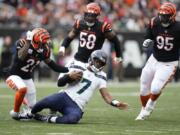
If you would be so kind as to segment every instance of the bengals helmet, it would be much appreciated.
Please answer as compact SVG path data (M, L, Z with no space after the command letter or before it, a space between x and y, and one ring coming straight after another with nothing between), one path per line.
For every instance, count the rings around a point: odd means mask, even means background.
M160 7L158 11L158 16L162 24L166 25L164 26L169 26L169 24L175 21L176 13L176 7L173 3L169 2L164 2L166 3L163 3Z
M32 36L30 40L31 40L31 43L34 49L37 50L41 48L45 45L49 44L50 42L50 35L48 31L46 29L42 28L36 28L31 31L29 31L31 36ZM27 35L28 37L28 34Z
M100 15L101 10L99 5L96 3L92 2L92 3L87 4L84 12L84 20L85 20L87 25L89 26L93 26L97 19L97 16Z
M90 69L95 73L96 73L102 70L106 64L107 62L107 56L105 52L101 50L96 50L92 52L88 61Z

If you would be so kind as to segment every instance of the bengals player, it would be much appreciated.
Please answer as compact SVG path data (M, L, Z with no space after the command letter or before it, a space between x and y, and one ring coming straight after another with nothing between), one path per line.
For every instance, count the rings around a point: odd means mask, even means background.
M100 6L96 3L92 2L92 3L87 4L86 8L84 12L84 19L80 20L76 20L76 21L72 29L69 33L67 37L66 36L59 50L60 55L64 55L65 51L65 47L66 49L70 44L73 39L74 39L77 35L79 39L79 43L78 50L75 55L74 58L75 58L74 65L77 61L77 65L79 65L83 66L84 63L87 63L89 58L91 54L94 50L101 49L106 38L113 43L115 48L116 54L116 61L122 61L122 55L120 47L120 43L116 35L112 30L111 28L111 24L106 22L102 22L98 20L98 16L99 16L101 11Z
M136 120L143 120L147 118L151 114L154 109L157 100L162 92L162 90L166 85L173 77L176 71L178 64L179 57L180 31L180 23L176 21L175 16L176 18L176 8L174 4L170 2L166 2L161 5L158 11L158 16L151 19L150 23L145 36L145 40L143 43L144 48L150 46L148 45L153 45L153 54L151 55L142 71L140 82L140 99L142 104L142 108L141 111L137 117Z
M13 64L9 71L10 75L9 76L6 80L7 85L12 89L16 91L15 97L14 108L10 113L10 114L14 119L18 119L19 117L20 107L24 99L26 99L27 106L31 108L36 102L36 89L32 79L33 69L42 61L43 61L52 69L57 72L68 72L68 69L65 67L57 65L55 62L50 59L50 50L49 45L51 41L50 39L50 35L48 31L42 28L36 28L31 31L29 31L28 30L26 39L19 39L16 44L17 52L14 59Z

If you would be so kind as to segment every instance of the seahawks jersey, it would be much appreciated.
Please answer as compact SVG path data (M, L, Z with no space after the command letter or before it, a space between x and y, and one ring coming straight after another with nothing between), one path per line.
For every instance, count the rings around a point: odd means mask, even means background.
M80 82L77 82L69 84L65 90L65 91L72 100L83 110L85 106L88 102L92 96L95 90L97 89L106 88L107 86L106 72L105 74L103 71L99 72L96 74L93 72L87 69L83 72L83 76Z
M177 61L179 58L180 39L180 22L175 22L171 24L171 25L167 27L163 27L160 22L158 18L158 17L151 19L150 24L147 30L147 32L145 36L146 39L150 39L154 41L153 52L154 57L159 61L164 62Z
M101 49L103 45L105 38L106 38L105 35L106 32L110 32L112 31L111 26L109 23L105 22L96 21L96 23L91 27L88 26L84 20L77 20L74 25L74 27L76 35L79 35L79 45L77 53L75 55L75 59L86 63L88 62L88 59L91 54L94 50Z
M33 70L40 62L41 61L49 58L50 56L50 50L48 46L47 46L43 49L42 53L39 53L35 50L33 48L30 44L30 46L28 50L28 54L24 60L20 60L18 57L18 52L23 46L23 44L20 44L20 40L23 40L21 39L16 42L16 46L17 52L14 58L12 68L11 66L10 73L12 75L17 75L21 77L23 79L28 79L32 78L32 74Z

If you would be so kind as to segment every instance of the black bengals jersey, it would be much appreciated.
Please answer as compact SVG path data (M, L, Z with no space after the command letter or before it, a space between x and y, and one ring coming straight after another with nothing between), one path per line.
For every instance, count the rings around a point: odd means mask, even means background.
M175 22L171 24L167 27L163 27L160 22L158 18L158 17L151 19L150 24L147 30L147 32L145 36L145 39L150 39L154 41L153 52L154 57L159 61L163 62L167 62L176 61L179 59L179 55L180 41L180 22Z
M48 46L45 46L45 49L44 47L42 53L39 53L35 50L33 48L30 44L30 46L28 50L28 54L24 60L23 61L18 58L18 50L23 47L19 40L16 42L16 46L17 52L14 58L12 68L11 66L10 73L12 75L17 75L21 77L23 79L28 79L32 78L32 74L33 70L40 62L41 61L49 58L50 56L50 50Z
M88 59L93 51L99 49L101 49L103 45L105 38L106 38L105 35L106 32L110 32L112 31L111 26L109 23L105 22L96 21L96 23L91 27L87 26L85 21L83 20L77 20L74 25L74 27L76 35L79 35L79 45L77 53L75 55L75 59L84 62L88 62Z

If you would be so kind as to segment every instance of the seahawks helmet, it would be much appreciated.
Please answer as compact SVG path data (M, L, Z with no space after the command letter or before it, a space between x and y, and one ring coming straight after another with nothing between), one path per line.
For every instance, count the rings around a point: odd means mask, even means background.
M102 70L106 64L107 62L107 57L106 53L101 50L97 50L93 52L92 53L88 61L90 69L94 72L96 73Z

